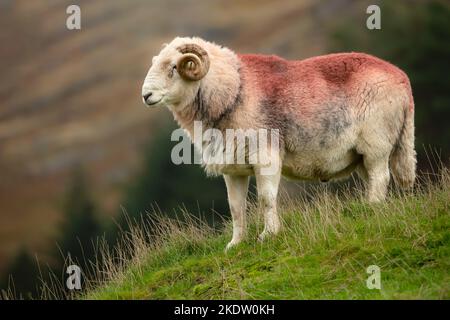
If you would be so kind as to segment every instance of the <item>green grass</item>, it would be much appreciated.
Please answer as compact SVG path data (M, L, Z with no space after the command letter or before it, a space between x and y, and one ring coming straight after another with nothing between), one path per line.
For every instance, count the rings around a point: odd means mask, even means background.
M219 234L196 222L181 223L162 219L159 223L159 238L151 247L141 241L143 232L134 234L134 258L120 268L108 267L110 280L89 291L83 298L92 299L450 299L449 279L450 261L450 208L449 175L445 172L440 183L427 186L408 195L392 195L385 203L372 205L348 196L338 197L327 192L317 192L313 201L280 200L280 210L283 221L283 231L277 236L262 243L255 241L262 228L262 220L256 209L250 209L250 230L246 241L225 254L224 248L231 235L231 228L229 224ZM378 265L381 270L381 290L367 288L366 280L369 275L365 272L369 265Z

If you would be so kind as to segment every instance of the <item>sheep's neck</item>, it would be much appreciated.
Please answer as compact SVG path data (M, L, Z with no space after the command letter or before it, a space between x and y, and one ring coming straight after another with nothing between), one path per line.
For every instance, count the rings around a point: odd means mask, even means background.
M201 121L203 130L214 128L224 130L230 116L242 102L242 79L240 79L233 94L227 96L227 101L223 103L214 98L221 95L215 90L208 90L208 88L200 87L194 100L191 104L187 105L183 110L174 112L174 116L180 127L188 131L189 135L193 137L195 121ZM230 87L226 88L227 92L231 91Z

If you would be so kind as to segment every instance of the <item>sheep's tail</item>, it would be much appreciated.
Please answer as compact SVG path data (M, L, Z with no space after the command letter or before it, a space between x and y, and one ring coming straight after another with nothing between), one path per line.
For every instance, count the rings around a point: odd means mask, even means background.
M390 160L390 169L395 183L402 188L412 188L416 177L416 152L414 146L414 104L411 92L409 89L409 106L404 108L405 112L404 122L396 145L393 150Z

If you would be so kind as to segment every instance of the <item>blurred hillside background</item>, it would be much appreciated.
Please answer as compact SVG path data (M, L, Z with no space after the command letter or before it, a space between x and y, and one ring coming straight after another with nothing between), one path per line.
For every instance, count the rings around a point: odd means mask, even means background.
M199 36L229 47L238 52L276 54L289 59L298 59L338 51L364 51L381 57L399 66L410 76L416 105L416 135L420 169L426 169L428 162L422 146L436 148L447 163L450 153L450 131L447 126L450 116L450 6L448 1L405 0L401 1L301 0L270 1L266 0L210 1L162 0L122 0L50 1L0 0L0 288L7 288L9 275L13 274L16 292L35 292L37 274L36 259L62 275L62 257L70 253L72 258L93 257L91 239L104 235L113 242L117 224L123 224L125 212L132 217L152 209L169 214L185 209L215 223L228 214L224 184L221 179L206 178L199 166L175 166L170 163L170 133L176 126L168 110L146 110L141 101L141 86L153 56L159 52L161 45L177 36ZM82 29L71 31L66 28L66 9L71 3L81 6ZM371 3L381 6L381 30L368 30L366 9Z

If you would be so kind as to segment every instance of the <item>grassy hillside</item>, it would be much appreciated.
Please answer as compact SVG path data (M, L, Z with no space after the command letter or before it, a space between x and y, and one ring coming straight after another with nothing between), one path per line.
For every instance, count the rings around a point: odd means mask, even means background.
M158 223L159 230L157 239L150 247L143 242L144 232L133 231L132 245L135 253L134 259L122 268L109 267L108 272L111 280L89 292L86 297L90 299L328 299L450 299L450 179L448 173L444 173L438 183L430 184L408 195L392 195L386 203L370 205L346 195L335 196L323 188L314 192L312 201L281 200L284 230L280 235L263 243L254 241L262 228L262 221L255 208L250 210L250 233L246 242L225 254L224 248L230 237L231 229L228 223L225 232L217 233L192 220L185 223L163 220ZM369 290L366 286L366 268L370 265L378 265L381 270L381 290Z

